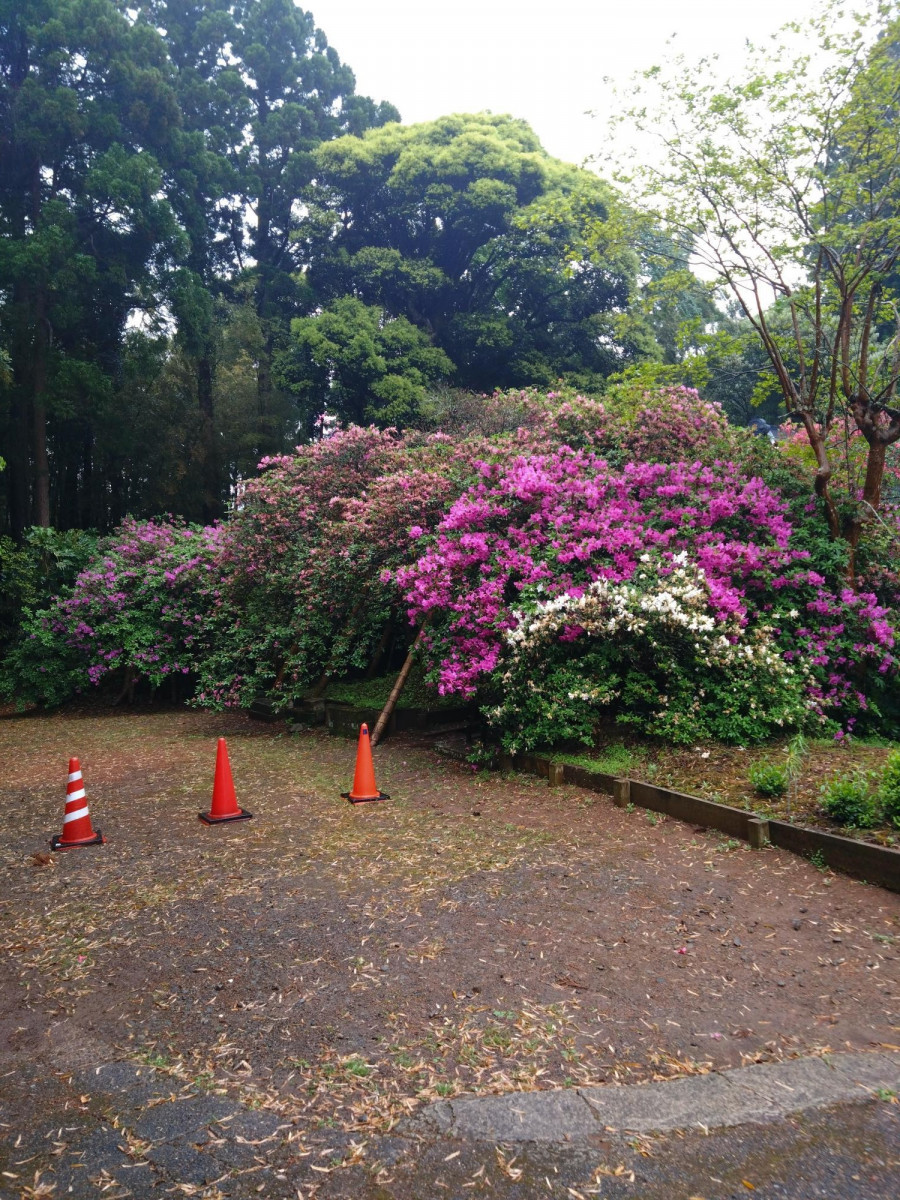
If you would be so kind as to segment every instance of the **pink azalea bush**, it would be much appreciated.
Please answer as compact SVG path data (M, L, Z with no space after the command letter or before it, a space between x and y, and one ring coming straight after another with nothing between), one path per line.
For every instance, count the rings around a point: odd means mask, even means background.
M352 427L288 455L263 461L259 476L246 486L222 544L223 595L218 613L216 647L201 667L198 702L216 706L246 704L263 691L278 705L290 703L324 675L337 678L367 667L391 621L402 636L405 624L401 592L387 580L395 569L417 557L419 542L473 478L475 460L499 451L505 440L473 439ZM517 441L530 447L528 434Z
M630 459L640 462L662 462L689 461L704 456L710 447L725 449L737 432L730 426L719 403L704 401L695 389L682 386L671 386L645 393L631 415L623 441Z
M474 696L509 669L509 637L538 605L561 598L567 605L578 601L597 580L623 585L633 579L641 562L651 558L663 580L685 554L703 583L709 616L732 642L758 638L761 627L785 663L802 665L807 714L824 724L837 717L851 726L871 702L857 682L864 670L882 681L895 672L894 631L889 612L870 594L832 588L813 562L808 538L797 535L787 502L775 488L731 462L630 463L618 471L596 454L562 447L543 455L523 455L509 463L483 463L479 480L450 509L417 562L398 571L414 623L429 622L434 679L442 692ZM633 669L625 685L604 701L649 732L659 732L659 716L649 717L645 710L666 686L652 671L638 679ZM751 731L745 721L734 720L732 740L765 737L792 712L794 725L805 723L788 695L780 707L757 710ZM704 711L691 722L683 715L680 726L686 741L702 735L721 708L720 689L710 684ZM566 650L569 689L582 657L584 629L574 617L557 639ZM699 650L670 664L696 686ZM496 721L511 720L510 739L530 739L507 706L494 706ZM636 662L611 640L612 654ZM714 735L725 738L729 732L718 720ZM560 705L556 693L547 703Z
M20 694L51 701L127 669L155 686L173 673L191 680L201 706L247 705L259 693L284 706L324 679L347 677L377 667L380 650L426 623L428 670L438 692L479 702L500 739L515 748L572 739L590 742L597 720L608 717L673 741L710 736L743 743L795 726L851 732L859 724L896 728L896 600L889 544L868 543L855 590L847 587L844 546L831 542L802 470L784 452L727 425L719 409L686 388L670 388L635 399L612 393L601 401L563 389L543 395L531 390L482 399L480 426L499 432L430 433L350 428L264 463L237 497L231 518L219 528L199 529L171 521L125 522L66 594L29 619L28 634L0 678ZM509 413L523 417L523 427L509 429Z

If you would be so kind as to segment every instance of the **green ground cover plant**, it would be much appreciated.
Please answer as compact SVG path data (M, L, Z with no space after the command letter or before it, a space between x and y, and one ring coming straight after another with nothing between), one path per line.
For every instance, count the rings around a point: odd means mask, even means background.
M772 762L762 762L751 765L749 772L749 780L756 793L764 797L777 797L785 794L788 787L788 771L786 765Z
M861 829L868 829L878 825L881 819L881 806L874 788L875 781L871 773L857 770L835 776L824 785L821 792L823 810L832 819L840 824Z

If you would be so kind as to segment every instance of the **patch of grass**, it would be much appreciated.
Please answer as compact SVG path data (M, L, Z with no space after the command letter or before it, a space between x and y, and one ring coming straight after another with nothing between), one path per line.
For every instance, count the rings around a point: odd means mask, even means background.
M351 1056L344 1061L343 1065L346 1072L356 1078L366 1078L372 1074L374 1068L363 1060L357 1056Z
M397 673L391 673L368 680L339 680L329 683L324 698L339 703L347 703L358 707L382 710L396 681ZM397 709L425 708L431 710L459 707L460 702L457 697L442 697L436 689L427 685L421 671L414 668L397 702Z
M622 743L612 743L599 749L593 754L583 754L563 752L553 754L553 761L565 763L591 771L618 776L627 775L636 769L644 760L643 753Z

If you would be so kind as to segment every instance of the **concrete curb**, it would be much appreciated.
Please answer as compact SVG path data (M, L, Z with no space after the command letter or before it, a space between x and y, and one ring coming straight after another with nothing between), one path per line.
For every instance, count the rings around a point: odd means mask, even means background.
M413 1122L447 1137L499 1142L586 1143L612 1132L631 1133L663 1132L700 1127L709 1129L775 1120L808 1109L870 1100L881 1090L900 1095L900 1053L844 1053L763 1064L647 1085L604 1086L455 1099L431 1104Z

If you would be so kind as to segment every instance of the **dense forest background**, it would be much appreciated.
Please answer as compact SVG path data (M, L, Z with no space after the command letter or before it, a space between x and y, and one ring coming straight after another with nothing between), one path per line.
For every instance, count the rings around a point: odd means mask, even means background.
M0 0L0 456L0 533L18 538L31 526L109 530L126 516L170 512L205 522L222 514L238 480L254 473L258 461L314 437L324 418L402 428L446 423L471 392L564 382L598 394L612 375L691 383L699 344L714 329L729 331L723 350L703 356L707 393L744 421L766 360L685 269L686 250L637 220L620 195L595 173L549 157L524 121L482 112L404 127L394 106L356 94L354 77L313 20L290 0L160 0L128 6L121 0Z

